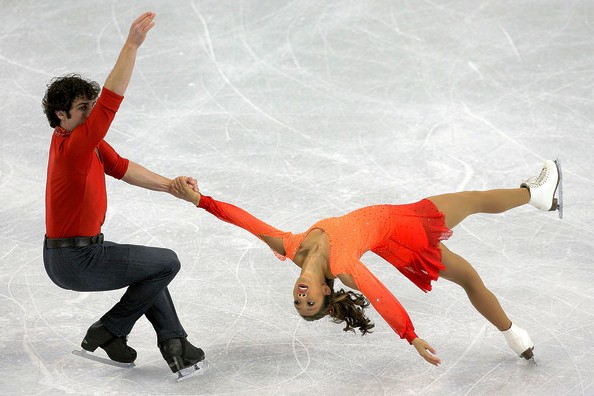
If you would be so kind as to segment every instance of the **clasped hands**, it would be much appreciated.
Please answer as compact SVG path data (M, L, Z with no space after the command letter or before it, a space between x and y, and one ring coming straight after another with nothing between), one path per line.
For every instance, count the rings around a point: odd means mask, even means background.
M197 180L194 178L186 176L179 176L173 180L170 186L170 193L174 196L192 203L197 206L200 201L201 195L198 188Z

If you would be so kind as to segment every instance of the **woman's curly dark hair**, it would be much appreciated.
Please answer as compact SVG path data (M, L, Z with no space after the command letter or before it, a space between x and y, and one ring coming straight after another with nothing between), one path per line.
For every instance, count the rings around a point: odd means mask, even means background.
M47 89L42 102L43 109L51 127L54 128L60 124L60 119L56 116L56 111L65 111L70 118L70 110L74 101L79 98L94 100L98 97L100 91L100 87L98 83L94 81L84 79L78 74L69 74L64 76L55 78L47 85Z
M316 314L309 316L302 316L305 320L312 321L320 319L327 315L331 316L333 322L339 324L346 321L346 325L343 330L353 332L357 329L364 335L370 332L374 325L365 315L364 309L370 305L369 301L360 293L341 289L336 293L333 288L334 284L334 279L326 279L326 282L331 289L331 294L325 296L322 306Z

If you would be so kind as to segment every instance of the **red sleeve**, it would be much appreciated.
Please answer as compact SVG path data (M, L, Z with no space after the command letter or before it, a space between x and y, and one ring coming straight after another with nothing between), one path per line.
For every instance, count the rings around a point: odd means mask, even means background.
M365 265L358 260L354 260L351 266L352 270L352 276L360 292L366 297L376 310L390 326L401 338L406 339L410 344L417 336L409 316L404 308L394 296L369 270Z
M113 177L117 179L123 178L127 170L129 164L129 160L120 156L107 142L101 141L98 147L100 157L103 162L104 166L104 170L106 174Z
M85 122L75 128L67 140L68 147L67 150L73 156L88 155L96 148L106 135L118 109L123 99L123 97L105 88L103 88L99 97L93 109Z
M293 234L281 231L260 220L241 208L228 203L216 200L209 196L202 195L198 207L205 210L221 220L242 228L261 239L261 236L264 236L282 239L284 245L286 239ZM276 252L275 253L280 258L285 258Z

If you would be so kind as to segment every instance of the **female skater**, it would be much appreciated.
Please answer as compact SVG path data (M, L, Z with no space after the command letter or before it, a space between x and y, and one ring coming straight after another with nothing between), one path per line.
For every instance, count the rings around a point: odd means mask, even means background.
M293 288L294 307L305 320L314 320L330 315L336 323L346 322L345 331L357 328L365 335L374 326L364 313L364 308L371 304L401 338L405 338L428 363L438 366L441 362L430 344L416 335L409 316L399 302L359 259L365 252L369 250L385 259L425 292L431 291L431 283L440 276L461 286L478 312L503 333L509 346L518 355L526 359L532 358L534 346L527 332L512 323L491 291L486 288L477 272L465 259L445 247L440 241L447 239L452 235L451 229L468 216L477 213L500 213L528 203L542 210L555 210L559 207L555 195L560 179L558 164L554 161L546 161L540 175L523 182L520 188L461 192L433 196L412 204L400 205L378 205L361 208L343 216L324 219L316 223L303 233L295 234L278 230L237 207L200 194L182 176L174 181L174 189L181 198L209 212L220 219L245 229L264 241L282 259L288 256L302 271ZM350 288L362 293L342 290L335 292L333 286L335 277Z

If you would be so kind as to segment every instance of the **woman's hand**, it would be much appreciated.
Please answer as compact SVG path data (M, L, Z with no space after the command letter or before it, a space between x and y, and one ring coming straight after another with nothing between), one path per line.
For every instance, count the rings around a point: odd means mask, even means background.
M437 366L441 364L441 360L435 355L436 352L434 348L429 345L426 341L420 338L415 338L412 342L412 344L416 349L420 356L424 358L428 362L433 365Z
M197 207L200 201L201 195L199 192L196 179L189 177L184 176L180 176L172 181L170 188L170 193L176 197L187 201L193 203Z

